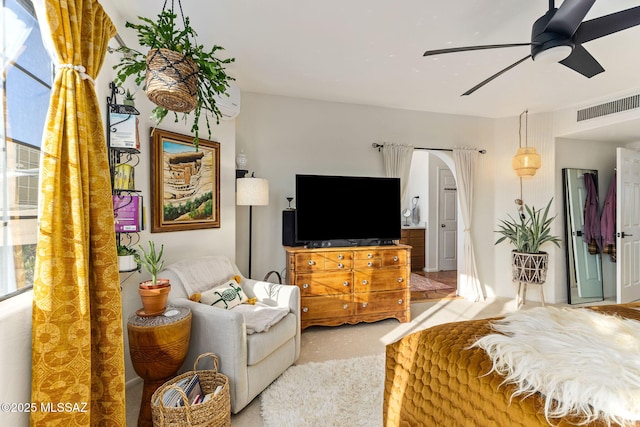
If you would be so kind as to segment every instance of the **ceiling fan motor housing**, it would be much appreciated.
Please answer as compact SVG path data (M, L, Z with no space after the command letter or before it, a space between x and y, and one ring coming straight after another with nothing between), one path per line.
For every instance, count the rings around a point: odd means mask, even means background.
M557 10L555 8L550 10L543 16L537 20L535 22L532 28L531 45L531 55L535 62L536 56L550 49L567 46L571 49L566 56L559 59L558 61L563 59L570 54L575 46L575 44L572 39L572 35L568 35L547 31L545 31L550 20L555 14Z

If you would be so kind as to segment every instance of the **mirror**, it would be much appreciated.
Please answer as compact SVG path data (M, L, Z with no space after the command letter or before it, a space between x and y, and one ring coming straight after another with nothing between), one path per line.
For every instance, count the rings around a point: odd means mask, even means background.
M589 214L585 220L585 205L587 198L597 204L598 196L598 170L564 168L563 173L564 208L567 273L568 304L577 304L604 300L603 291L601 251L594 239L585 240L590 233L585 231L585 222L589 225ZM600 226L599 206L597 206L597 213L594 218Z

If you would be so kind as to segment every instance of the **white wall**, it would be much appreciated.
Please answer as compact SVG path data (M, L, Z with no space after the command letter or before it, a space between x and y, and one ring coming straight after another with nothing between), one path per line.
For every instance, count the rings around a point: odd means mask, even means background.
M270 205L265 207L253 207L253 246L252 269L254 278L262 278L268 270L282 271L285 266L284 251L281 247L281 211L287 207L286 196L295 196L295 173L304 173L373 176L385 176L381 154L371 147L372 143L392 142L432 148L449 148L459 145L470 145L489 149L489 153L481 157L477 179L480 202L475 204L478 209L473 221L478 225L473 232L482 241L486 241L488 232L479 225L493 217L493 186L494 174L492 170L493 121L488 119L309 100L249 93L243 93L243 109L237 120L237 150L243 149L249 158L248 169L270 181ZM248 208L238 207L237 246L238 265L245 273L248 257ZM479 252L482 266L492 262L492 255L485 250ZM358 212L344 214L357 220ZM428 210L420 214L426 219Z

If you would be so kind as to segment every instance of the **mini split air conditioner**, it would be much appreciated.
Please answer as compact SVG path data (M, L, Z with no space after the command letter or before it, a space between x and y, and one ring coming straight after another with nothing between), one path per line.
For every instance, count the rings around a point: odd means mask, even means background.
M216 95L214 98L217 105L221 113L221 120L230 120L235 118L239 114L240 110L240 105L241 95L240 90L238 86L232 84L230 86L225 94ZM229 96L225 95L228 94Z

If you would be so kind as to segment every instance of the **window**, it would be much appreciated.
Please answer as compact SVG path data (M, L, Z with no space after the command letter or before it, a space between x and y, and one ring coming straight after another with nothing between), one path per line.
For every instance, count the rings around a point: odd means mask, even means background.
M0 110L0 217L2 222L0 229L0 300L30 288L33 284L37 230L38 190L40 149L44 125L48 108L53 77L52 63L42 43L40 31L31 0L3 0L0 16L1 27L0 34L2 82Z

